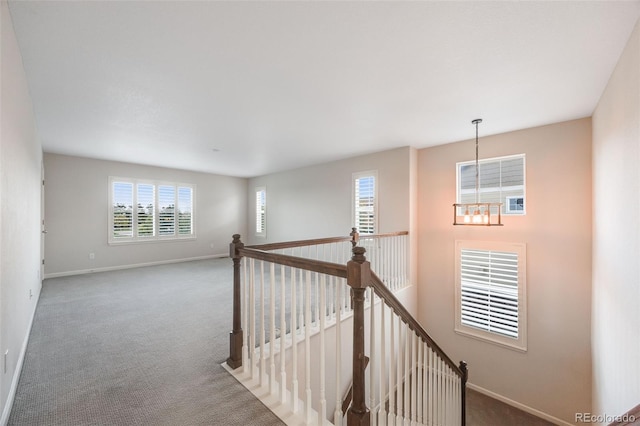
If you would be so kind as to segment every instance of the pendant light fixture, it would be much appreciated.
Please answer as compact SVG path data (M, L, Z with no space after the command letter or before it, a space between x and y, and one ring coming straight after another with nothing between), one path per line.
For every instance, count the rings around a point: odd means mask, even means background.
M475 151L475 203L457 203L453 204L454 213L454 225L487 226L502 226L501 219L501 213L502 203L485 203L479 201L479 180L478 137L478 124L482 122L482 119L475 119L471 122L476 126ZM497 209L497 221L495 215L492 216L491 212L492 208Z

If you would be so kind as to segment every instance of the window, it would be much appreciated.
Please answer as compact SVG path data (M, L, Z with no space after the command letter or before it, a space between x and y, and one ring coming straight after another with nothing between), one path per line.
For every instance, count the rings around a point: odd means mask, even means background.
M510 213L515 212L519 212L524 211L524 198L522 197L506 197L506 212Z
M502 345L522 351L526 351L526 250L524 244L469 241L456 241L456 332Z
M377 188L376 184L377 176L377 172L371 171L372 172L353 173L353 190L354 222L353 226L355 226L360 234L375 234L377 231Z
M194 186L186 184L160 183L123 178L110 177L109 182L110 188L109 243L153 241L171 239L195 238L195 230L193 213L194 197Z
M266 236L266 188L260 187L256 189L256 236Z
M476 170L475 161L457 163L457 203L490 202L503 203L501 214L514 215L525 215L525 154L518 155L480 160L478 172L479 177L478 200L476 200ZM491 213L498 214L497 209Z

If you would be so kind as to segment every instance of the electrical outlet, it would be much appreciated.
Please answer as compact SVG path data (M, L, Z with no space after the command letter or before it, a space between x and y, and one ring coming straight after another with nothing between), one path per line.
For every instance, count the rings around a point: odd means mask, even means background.
M89 258L90 260L94 260L95 258L95 253L91 252L89 254Z

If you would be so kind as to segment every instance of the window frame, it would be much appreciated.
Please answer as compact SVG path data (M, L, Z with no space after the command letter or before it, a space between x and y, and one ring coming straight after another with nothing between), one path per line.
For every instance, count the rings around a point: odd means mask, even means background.
M254 229L256 237L266 238L267 226L267 193L266 186L257 186L254 191L255 211L255 220L256 220ZM258 194L263 193L262 199L263 201L263 210L259 211ZM262 228L260 231L258 228L259 223L262 223ZM262 216L262 220L257 219Z
M459 334L521 352L527 352L527 311L526 270L526 244L522 243L455 240L455 322L454 331ZM518 286L517 290L518 298L518 337L514 338L506 335L485 330L462 323L462 297L461 256L462 250L477 250L517 253L518 257Z
M378 233L379 225L379 221L378 216L379 212L378 207L378 186L379 188L378 174L378 170L370 170L368 171L356 172L352 174L352 227L355 227L360 235L374 235ZM373 212L373 233L366 233L360 228L357 216L358 212L356 196L356 180L367 177L373 177L374 184L373 199L373 204L372 208Z
M526 154L524 153L511 155L487 158L478 160L478 165L486 164L494 162L500 162L513 159L522 158L523 164L523 172L522 195L502 196L503 188L510 188L508 187L503 187L501 181L500 192L501 194L500 199L503 204L502 215L513 216L525 216L526 214L527 203L526 190L527 185L526 180ZM463 203L461 196L462 196L463 191L461 187L461 166L475 165L475 160L456 162L456 203ZM507 198L515 198L513 197L523 198L523 210L509 210L506 201ZM479 194L482 194L483 192L483 188L478 188ZM484 192L491 192L486 189L485 188ZM491 214L497 214L497 211L493 212ZM475 194L475 187L472 192ZM479 202L483 202L481 199Z
M196 230L196 184L172 182L157 180L129 178L110 176L108 180L108 245L114 245L129 244L152 243L167 241L178 241L193 240L197 239ZM132 185L133 190L132 209L132 236L117 238L113 235L114 229L114 184L121 183ZM139 235L138 220L139 211L137 207L138 203L138 185L149 185L153 187L153 235ZM160 235L159 186L168 186L173 187L174 197L174 231L173 235ZM180 234L180 218L178 205L180 188L189 188L191 191L191 234Z

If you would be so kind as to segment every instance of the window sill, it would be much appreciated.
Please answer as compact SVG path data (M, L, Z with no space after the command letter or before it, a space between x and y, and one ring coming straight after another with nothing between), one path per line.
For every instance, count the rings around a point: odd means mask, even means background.
M190 236L188 237L168 237L164 238L160 237L148 238L131 239L115 240L109 240L108 245L112 246L127 245L145 244L156 243L177 242L194 241L198 238L195 236Z
M463 326L456 326L454 332L460 335L478 340L495 345L521 353L527 353L527 348L526 343L518 339L514 339L497 335L481 330Z

